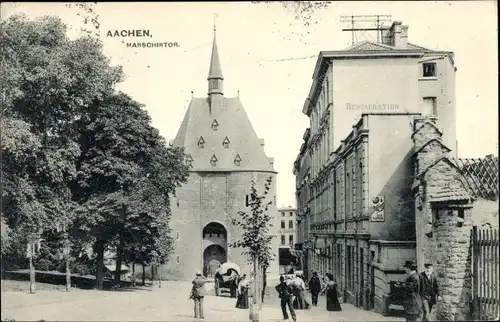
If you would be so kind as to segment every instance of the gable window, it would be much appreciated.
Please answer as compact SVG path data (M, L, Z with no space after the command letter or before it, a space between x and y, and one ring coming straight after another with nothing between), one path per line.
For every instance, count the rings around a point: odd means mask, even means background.
M187 155L186 159L186 163L189 164L191 164L193 161L193 157L192 159L191 155Z
M423 77L436 77L436 63L424 63L423 66Z
M237 166L240 166L241 162L242 161L240 156L238 155L240 154L237 154L234 160L234 164Z
M197 143L199 148L203 148L205 144L205 142L203 138L204 137L200 137L198 141L198 143Z
M217 159L215 155L213 155L210 161L212 166L216 166L217 164L218 159Z
M217 121L217 120L214 119L211 125L211 127L213 131L217 131L219 125Z
M230 142L227 136L226 135L225 139L224 139L222 144L224 148L228 148L230 143Z

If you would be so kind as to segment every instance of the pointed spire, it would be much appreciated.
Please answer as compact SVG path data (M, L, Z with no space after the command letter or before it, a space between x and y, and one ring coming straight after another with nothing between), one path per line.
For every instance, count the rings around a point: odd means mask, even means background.
M213 79L223 79L219 57L219 55L216 42L216 33L215 16L214 18L214 34L212 51L211 56L210 67L209 71L208 80Z

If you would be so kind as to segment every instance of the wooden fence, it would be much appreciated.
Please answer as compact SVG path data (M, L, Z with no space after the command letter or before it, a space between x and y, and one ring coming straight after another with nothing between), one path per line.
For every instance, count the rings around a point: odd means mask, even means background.
M479 229L475 225L472 230L471 242L472 252L472 283L473 281L472 290L473 301L472 304L472 311L474 320L497 320L500 312L499 254L499 229Z

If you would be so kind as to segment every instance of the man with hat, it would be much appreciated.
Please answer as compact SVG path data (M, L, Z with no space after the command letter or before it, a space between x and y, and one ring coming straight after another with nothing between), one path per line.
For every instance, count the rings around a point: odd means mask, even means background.
M439 284L436 278L433 273L433 265L429 263L425 264L424 263L425 269L420 275L421 293L422 301L423 317L422 321L432 321L431 316L432 308L437 302L437 300L441 300L440 292L439 288Z
M406 261L404 266L407 276L406 281L398 285L404 290L405 296L404 306L406 314L406 321L416 321L422 312L422 302L420 294L420 281L419 276L417 272L417 266L414 262L410 261Z
M205 278L202 274L200 270L196 270L196 276L192 282L193 285L191 290L190 299L194 299L194 308L195 318L199 318L203 319L204 317L203 307L203 303L205 292L205 284L207 283L214 282Z

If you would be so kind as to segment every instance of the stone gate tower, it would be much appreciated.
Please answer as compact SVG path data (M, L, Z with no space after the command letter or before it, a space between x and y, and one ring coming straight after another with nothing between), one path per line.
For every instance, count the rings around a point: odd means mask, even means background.
M220 264L229 261L239 264L244 272L249 272L249 266L241 248L230 248L229 244L240 237L241 232L239 228L231 224L231 218L238 218L238 211L248 211L246 204L252 180L256 181L258 191L262 192L267 179L272 176L272 186L268 196L273 203L269 208L269 215L277 217L276 200L276 172L273 167L273 159L267 157L264 151L264 140L258 138L238 96L230 98L224 96L223 85L223 78L214 29L214 37L208 79L208 97L192 98L173 145L185 148L192 166L187 183L176 190L176 196L171 199L172 216L171 226L175 244L175 250L165 268L167 278L178 280L187 280L192 279L196 270L203 270L209 277ZM276 259L268 270L268 274L278 274ZM277 249L278 240L273 238L273 249ZM271 233L275 234L276 227L271 227Z

